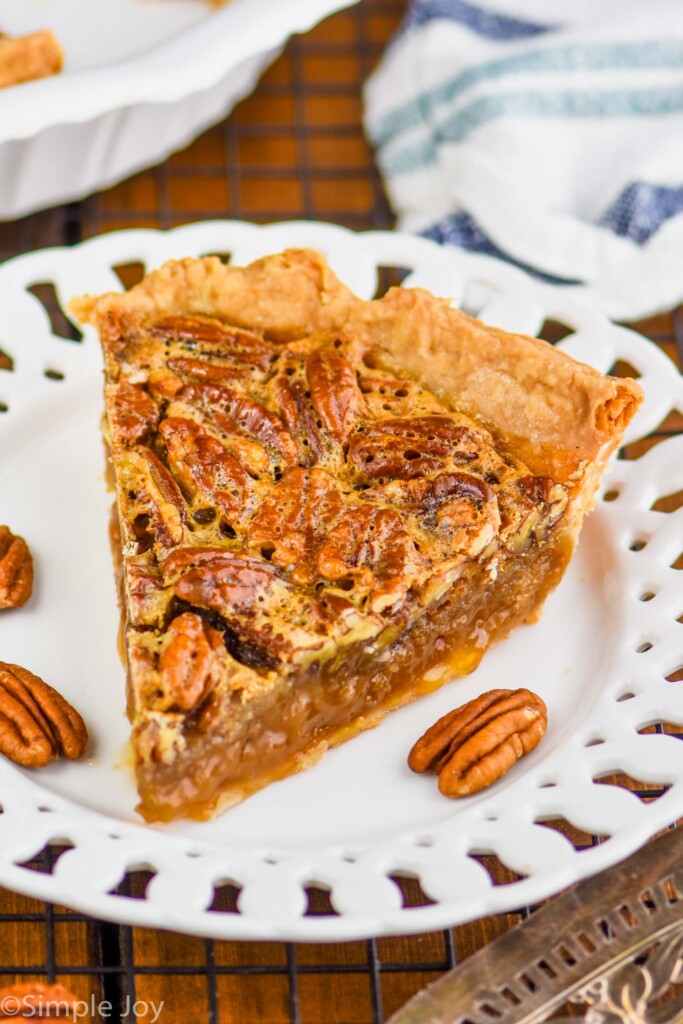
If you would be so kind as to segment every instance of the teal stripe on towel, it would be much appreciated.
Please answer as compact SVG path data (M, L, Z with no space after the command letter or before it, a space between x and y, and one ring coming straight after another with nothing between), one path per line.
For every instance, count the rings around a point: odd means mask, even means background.
M677 40L652 40L636 43L573 45L555 49L543 49L502 58L468 68L452 79L427 91L381 118L376 128L370 127L370 134L376 146L386 144L401 133L413 129L432 117L439 106L451 102L474 86L489 81L495 81L509 74L614 70L683 69L683 43Z
M459 143L482 125L502 117L533 117L543 119L599 119L670 115L683 112L683 88L671 89L627 90L541 93L531 92L510 93L478 98L441 124L431 128L439 136L405 148L393 154L380 153L380 161L384 173L389 177L410 173L429 165L435 161L439 145L443 142Z

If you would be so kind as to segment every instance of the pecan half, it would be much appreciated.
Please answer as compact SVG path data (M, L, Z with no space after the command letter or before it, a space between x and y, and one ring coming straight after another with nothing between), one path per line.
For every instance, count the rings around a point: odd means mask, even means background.
M405 481L391 481L380 488L379 492L403 513L411 517L413 522L429 531L430 544L436 546L442 558L447 559L460 556L475 557L493 540L500 526L500 518L495 493L483 478L472 474L455 471L439 473L433 479L421 478Z
M137 443L145 440L157 426L159 415L156 403L142 385L132 383L122 378L118 384L107 388L108 408L108 417L113 441L125 443Z
M0 610L23 606L31 596L33 585L33 560L29 548L24 539L12 534L8 526L0 526Z
M333 478L322 469L314 468L309 470L298 467L289 471L268 496L252 521L249 533L249 546L260 550L262 555L276 565L290 569L292 582L303 584L309 583L316 577L315 560L316 551L325 538L328 528L341 511L342 499Z
M424 442L415 444L405 439L388 434L372 437L359 434L352 439L349 449L348 458L362 479L375 480L382 478L395 479L409 479L422 476L440 469L448 449L439 442Z
M253 609L260 596L266 597L276 578L276 573L274 568L258 559L237 555L222 549L205 549L181 548L169 556L164 563L162 571L165 579L176 578L175 593L180 599L201 608L211 609L221 613L236 613Z
M62 755L75 760L83 756L88 740L87 729L81 717L63 696L37 676L19 666L0 662L0 753L21 766L32 768L42 767Z
M168 628L159 660L160 679L167 698L167 706L190 712L213 690L219 676L219 661L217 655L223 649L222 636L218 631L209 626L197 615L189 612L176 617Z
M314 408L327 434L339 442L343 441L358 416L362 413L364 404L353 367L333 349L315 350L308 358L306 365L306 374Z
M62 985L30 982L17 984L0 988L0 1020L18 1021L33 1018L39 1019L44 1024L72 1019L78 998Z
M169 359L166 363L170 369L181 378L197 380L216 385L231 383L245 376L245 370L239 367L219 365L209 361L177 357Z
M473 432L454 417L447 415L434 414L407 418L392 418L379 421L372 431L373 434L388 433L411 439L423 439L431 442L440 440L446 442L452 447L460 448L466 446L476 449L481 443Z
M426 475L444 467L445 460L449 459L456 464L467 464L477 459L479 443L472 432L448 416L435 415L405 419L389 419L381 420L353 438L349 450L349 460L363 479L375 480L384 477L391 479L411 479Z
M341 583L348 589L357 588L371 591L369 606L373 612L380 612L393 606L405 596L414 578L425 564L400 518L395 511L364 504L346 512L329 534L318 554L318 569L321 576L329 581Z
M143 550L156 540L165 547L171 547L180 543L183 537L183 527L187 520L187 508L181 492L172 476L153 451L143 446L126 451L118 466L120 490L125 494L133 512L137 512L139 530L144 536L137 535L134 539L142 546L137 550Z
M535 748L545 734L547 723L547 708L539 696L522 688L515 690L495 689L484 694L439 719L414 745L408 757L409 768L417 772L432 771L439 774L439 790L448 797L462 797L481 791L503 776L517 760Z
M179 342L187 349L196 351L206 356L230 361L244 366L267 370L274 355L274 349L258 335L245 329L232 326L214 318L198 315L192 316L164 316L157 318L146 326L153 335L164 340Z
M299 445L299 459L307 465L312 464L323 456L325 450L322 437L311 404L308 399L302 382L295 377L291 378L284 373L275 379L273 387L275 399L286 428Z
M176 417L165 419L158 430L167 450L169 464L175 476L192 500L199 496L205 501L214 502L231 518L242 508L251 491L250 478L240 462L226 451L220 441L205 432L194 421Z
M237 432L253 439L271 451L276 461L281 461L287 466L295 466L297 461L297 450L293 439L279 418L260 403L229 388L206 384L194 384L186 386L178 396L178 400L200 409L224 431L231 433Z
M546 477L530 476L524 476L517 479L516 484L517 488L528 498L535 503L543 502L547 503L555 483L552 479Z

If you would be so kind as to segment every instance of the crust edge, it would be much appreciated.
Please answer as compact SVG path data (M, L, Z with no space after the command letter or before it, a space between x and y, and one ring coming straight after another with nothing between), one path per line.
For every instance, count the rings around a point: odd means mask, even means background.
M292 249L260 259L244 268L224 264L217 256L168 262L127 292L74 298L68 308L78 321L96 325L106 348L115 348L117 340L139 319L161 313L199 312L223 317L240 326L261 330L273 340L288 340L322 330L349 331L368 352L423 383L459 409L482 423L514 457L520 458L535 473L552 477L575 491L588 485L591 490L642 401L643 391L634 379L609 377L538 339L509 333L481 323L421 289L391 288L382 299L363 303L341 283L320 253L306 249Z

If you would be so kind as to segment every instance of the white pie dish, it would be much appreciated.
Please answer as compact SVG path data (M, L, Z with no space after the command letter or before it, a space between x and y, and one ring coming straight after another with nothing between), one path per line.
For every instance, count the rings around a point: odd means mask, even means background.
M62 75L5 89L0 94L0 219L12 219L45 207L82 198L166 158L227 114L252 89L263 69L274 59L292 34L306 31L331 14L358 0L232 0L217 10L203 0L55 0L0 0L0 26L5 33L19 35L42 28L53 28L65 50L66 66Z
M683 438L671 438L637 461L616 461L606 478L598 505L587 521L574 561L539 622L490 651L476 672L392 715L381 726L331 752L311 770L271 786L213 822L151 829L136 822L134 783L121 761L127 733L123 671L115 648L118 622L107 534L109 504L98 425L101 408L101 364L98 343L89 329L82 344L54 338L45 310L27 289L38 282L54 281L59 297L120 287L112 267L138 261L151 268L172 257L222 252L239 264L292 244L320 248L343 280L365 299L373 296L379 266L408 268L407 284L422 284L505 328L536 333L548 316L575 328L562 347L603 370L624 359L638 372L647 398L628 435L631 441L652 431L672 408L683 409L682 378L661 351L635 333L614 326L572 294L536 283L503 263L394 233L355 234L329 225L294 223L264 227L215 221L169 232L135 231L110 234L71 249L44 250L0 266L1 347L15 359L15 371L0 374L0 441L6 454L0 469L0 523L8 523L31 542L38 566L37 592L25 608L0 617L0 652L51 681L82 711L92 729L92 763L59 764L31 775L0 759L0 884L107 918L225 938L279 938L320 941L425 931L535 902L587 874L614 863L683 813L683 743L671 736L637 732L658 721L683 726L683 684L665 680L683 666L681 573L672 568L682 549L682 510L669 514L651 510L656 498L683 489ZM441 798L429 780L409 773L404 758L414 739L442 713L484 691L498 686L525 685L547 700L550 725L545 741L494 788L466 801ZM648 804L622 787L595 781L617 769L667 791ZM128 870L144 866L154 874L143 899L128 900L111 892ZM560 818L606 841L580 852L543 821ZM51 840L71 844L49 875L21 866ZM391 875L416 875L432 904L407 910ZM337 916L306 916L306 885L328 887ZM524 878L495 887L476 856L490 852ZM214 889L229 881L241 889L237 913L210 912Z

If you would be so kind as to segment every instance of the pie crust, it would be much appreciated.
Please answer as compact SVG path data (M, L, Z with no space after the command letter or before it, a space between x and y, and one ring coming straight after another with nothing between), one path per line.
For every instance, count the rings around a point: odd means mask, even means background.
M63 69L63 53L59 43L51 31L44 30L20 37L11 37L0 34L0 88L23 83L57 74Z
M315 762L327 749L377 724L387 712L476 667L487 647L521 623L537 619L545 597L561 579L604 467L642 399L641 388L632 380L604 376L543 342L489 328L422 290L393 288L380 300L361 302L337 279L321 254L292 249L240 269L212 257L168 263L126 293L73 300L75 315L98 328L107 366L104 432L117 493L114 545L120 581L129 699L141 812L149 821L209 817L271 782Z

